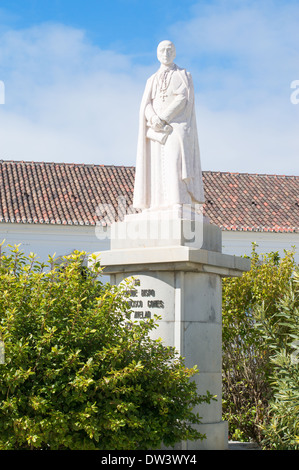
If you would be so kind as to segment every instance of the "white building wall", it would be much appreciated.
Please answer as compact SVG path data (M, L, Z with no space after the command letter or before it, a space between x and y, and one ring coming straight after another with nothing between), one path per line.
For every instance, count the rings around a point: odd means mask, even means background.
M40 261L46 262L48 259L48 255L54 255L59 256L69 254L74 250L86 251L90 253L104 249L108 250L110 245L109 238L102 230L102 241L96 235L96 230L94 226L64 225L36 224L22 224L0 223L0 242L5 239L4 245L8 244L12 245L21 243L20 249L27 254L32 252L38 255Z
M237 256L250 255L252 250L252 243L255 242L258 246L256 250L259 253L266 253L274 251L274 252L279 251L280 256L284 256L284 250L291 250L295 246L295 259L298 264L299 262L299 233L285 233L263 232L244 232L222 231L222 253L233 254Z
M49 255L53 256L56 253L55 257L69 254L75 250L84 251L88 253L104 250L109 250L110 246L109 234L99 227L91 226L67 225L33 224L24 224L0 223L0 244L4 238L5 240L4 246L8 244L13 245L21 243L20 250L27 255L31 252L35 253L38 257L38 261L47 263ZM109 277L103 275L102 282L109 282Z
M38 255L40 261L47 262L48 256L55 254L59 256L71 253L75 249L84 251L91 253L110 249L110 229L106 231L99 227L91 226L36 224L24 224L0 223L0 243L5 238L5 244L10 244L12 245L21 243L21 249L27 254L32 252ZM252 241L258 244L257 252L264 253L272 251L277 251L283 256L285 250L291 250L294 245L296 249L295 259L299 264L299 233L246 232L222 231L222 252L238 256L246 255L250 255L252 250Z

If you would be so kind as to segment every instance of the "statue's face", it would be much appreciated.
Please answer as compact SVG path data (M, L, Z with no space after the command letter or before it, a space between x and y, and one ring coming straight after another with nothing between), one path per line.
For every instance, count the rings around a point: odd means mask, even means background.
M175 47L173 43L169 41L163 41L158 45L157 52L157 57L161 64L166 65L171 65L176 55Z

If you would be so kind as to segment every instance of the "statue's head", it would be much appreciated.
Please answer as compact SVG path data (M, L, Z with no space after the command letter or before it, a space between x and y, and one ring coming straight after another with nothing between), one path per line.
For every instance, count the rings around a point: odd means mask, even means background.
M166 65L171 65L173 62L176 56L176 50L174 45L171 41L167 40L163 40L165 41L160 42L157 48L157 57L161 64Z

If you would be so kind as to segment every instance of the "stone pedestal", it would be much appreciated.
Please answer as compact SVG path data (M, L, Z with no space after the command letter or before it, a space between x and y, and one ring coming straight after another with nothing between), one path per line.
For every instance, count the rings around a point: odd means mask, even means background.
M162 317L153 333L152 338L161 337L164 343L170 346L174 346L185 361L187 368L197 365L199 372L195 378L199 392L205 394L207 390L217 396L217 401L201 405L198 410L202 420L199 431L206 434L207 439L195 442L183 442L177 445L176 449L192 449L223 450L228 448L227 423L222 420L222 277L239 276L250 267L248 260L221 253L221 229L208 223L204 223L202 219L192 220L173 218L158 217L147 218L143 217L127 217L124 222L115 223L111 228L111 250L97 253L104 268L104 274L110 274L110 283L119 284L125 279L133 277L135 283L131 300L133 319L149 318L156 314Z

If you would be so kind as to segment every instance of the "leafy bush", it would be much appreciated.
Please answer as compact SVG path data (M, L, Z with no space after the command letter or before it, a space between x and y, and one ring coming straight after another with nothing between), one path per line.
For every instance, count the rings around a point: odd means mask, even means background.
M55 260L49 256L49 266L39 263L32 253L27 257L15 247L7 253L0 253L0 338L4 340L6 361L0 368L0 449L149 449L158 448L163 441L167 447L186 439L192 440L205 438L192 426L201 420L192 410L200 403L210 401L210 395L198 396L195 383L191 379L196 372L196 367L188 370L173 349L149 338L149 332L156 326L153 320L135 323L129 320L130 312L125 289L102 284L99 278L100 270L99 263L95 263L93 272L82 269L82 259L86 254L78 252L63 258L63 264L55 265Z
M258 256L254 244L251 259L251 270L245 273L239 278L233 278L225 279L223 283L223 409L224 419L228 420L230 438L245 441L252 440L261 443L264 438L262 427L269 420L268 411L269 402L275 394L271 379L274 369L274 363L270 359L276 353L269 341L265 339L265 328L267 323L268 333L274 335L276 341L283 339L286 332L286 326L274 316L279 312L279 303L289 290L295 265L293 252L287 252L281 260L276 252Z
M270 377L270 384L273 392L273 396L269 403L268 414L268 418L261 427L264 437L262 441L263 446L268 449L283 450L299 450L299 271L297 267L294 273L288 290L281 301L278 302L277 309L270 321L264 313L264 306L260 311L260 323L259 325L262 329L264 338L271 352L271 357L272 373Z

